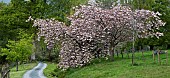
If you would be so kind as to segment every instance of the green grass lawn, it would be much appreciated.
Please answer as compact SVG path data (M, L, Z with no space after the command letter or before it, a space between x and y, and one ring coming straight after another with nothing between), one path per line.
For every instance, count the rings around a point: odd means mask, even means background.
M25 64L19 65L19 71L16 71L16 67L11 68L10 71L10 78L22 78L22 77L26 71L31 69L37 65L37 63L28 63L30 64Z
M51 76L53 75L50 73L54 71L54 69L56 69L57 64L55 63L53 63L47 62L47 66L44 70L44 75L48 78L55 78Z
M158 56L155 56L155 64L152 57L152 52L150 51L147 52L144 52L144 60L142 57L142 52L136 52L135 54L135 58L134 60L136 65L134 66L132 66L131 62L131 58L129 58L128 59L126 54L124 54L124 58L122 59L120 54L119 57L116 57L115 55L115 61L102 61L98 63L99 62L92 62L95 64L91 64L87 66L81 67L83 68L69 69L65 74L65 78L170 78L170 53L168 53L169 55L169 61L167 66L166 61L166 56L165 54L161 54L161 66L157 61ZM48 73L52 72L55 69L56 65L55 63L54 65L48 64L50 65L46 68L49 69ZM49 77L48 75L48 78L55 78L53 77ZM131 57L131 53L130 56Z

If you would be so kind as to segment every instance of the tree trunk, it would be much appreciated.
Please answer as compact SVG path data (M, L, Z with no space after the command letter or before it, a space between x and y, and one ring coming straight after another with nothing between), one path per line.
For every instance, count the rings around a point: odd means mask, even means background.
M48 58L50 62L52 61L51 54L51 50L49 49L47 49L47 51L49 54Z
M120 52L116 51L117 57L119 57L119 54L118 53Z
M126 51L128 59L129 59L129 51Z
M153 60L155 64L155 58L154 49L153 51Z
M114 50L112 46L109 51L110 53L111 62L112 61L114 61Z
M33 45L31 57L31 61L35 60L36 56L36 36L34 35L33 39L33 43L32 41ZM34 34L36 34L35 32Z
M168 66L168 51L164 51L166 52L166 63Z
M123 52L121 51L122 59L123 57Z
M132 50L132 65L134 65L134 47Z
M144 61L144 51L142 51L142 58Z
M18 60L16 60L16 71L18 71Z

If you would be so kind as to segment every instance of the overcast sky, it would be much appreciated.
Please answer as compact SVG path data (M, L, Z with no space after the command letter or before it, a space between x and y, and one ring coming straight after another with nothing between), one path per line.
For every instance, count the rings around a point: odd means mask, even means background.
M2 1L6 3L9 3L11 1L9 0L0 0L0 3Z

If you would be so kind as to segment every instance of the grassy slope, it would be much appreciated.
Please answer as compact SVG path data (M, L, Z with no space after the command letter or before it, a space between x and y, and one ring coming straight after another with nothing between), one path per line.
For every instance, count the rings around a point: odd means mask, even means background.
M25 64L19 65L19 71L16 71L16 67L11 68L10 71L10 78L22 78L22 77L26 71L31 69L37 65L37 63L28 63L30 64Z
M48 78L53 78L51 74L52 70L53 72L55 68L56 69L57 64L53 63L49 63L48 61L47 66L44 70L44 75Z
M169 78L170 76L170 61L167 66L166 64L165 55L166 54L162 54L161 57L161 61L162 65L157 64L159 63L153 63L152 54L152 52L145 52L144 54L145 60L142 60L141 52L135 54L135 63L139 65L135 66L131 66L131 59L127 59L126 54L124 59L118 58L113 62L103 62L96 64L87 66L80 69L72 69L67 73L66 78ZM157 56L156 58L156 62L157 62ZM169 54L170 56L170 53Z

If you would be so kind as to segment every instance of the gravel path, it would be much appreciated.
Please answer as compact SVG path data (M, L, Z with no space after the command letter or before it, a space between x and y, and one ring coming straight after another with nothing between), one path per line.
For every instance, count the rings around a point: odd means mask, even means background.
M43 70L46 68L47 64L45 63L39 63L38 65L31 70L27 71L24 75L23 78L46 78L43 74Z

